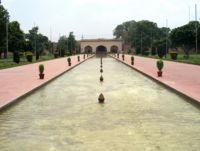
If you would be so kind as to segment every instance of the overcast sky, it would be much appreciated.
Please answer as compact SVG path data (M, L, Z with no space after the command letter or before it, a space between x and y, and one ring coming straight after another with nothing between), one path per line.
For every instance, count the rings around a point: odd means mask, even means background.
M191 11L190 19L194 21L195 15L195 8L194 10L195 2L198 6L198 18L200 18L200 0L1 0L3 5L9 12L11 17L11 21L16 20L20 22L22 29L26 32L34 26L34 24L39 27L40 33L52 38L52 40L56 41L60 35L68 35L69 31L73 31L77 39L81 39L82 34L84 38L112 38L113 31L115 27L123 22L131 20L148 20L156 22L160 28L161 27L166 26L166 19L168 19L168 26L171 28L177 27L187 23L189 20L189 6Z

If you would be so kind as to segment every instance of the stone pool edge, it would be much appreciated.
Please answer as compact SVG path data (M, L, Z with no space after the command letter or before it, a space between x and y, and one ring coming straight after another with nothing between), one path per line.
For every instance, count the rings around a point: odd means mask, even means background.
M69 71L73 69L79 65L80 65L86 61L94 57L96 55L92 55L80 62L79 62L73 66L72 66L69 68L60 73L47 81L35 87L32 88L34 89L29 90L25 93L11 100L6 104L2 106L0 106L0 113L5 110L12 106L13 105L20 102L19 101L19 100L26 97L39 89L50 83L58 78Z
M158 83L159 84L160 84L173 92L174 92L180 96L184 98L190 99L186 102L188 102L192 103L196 105L200 105L200 101L194 98L193 97L186 94L182 92L171 86L166 84L167 83L162 83L164 82L160 81L154 77L143 71L138 69L131 65L117 58L112 56L113 55L109 55L110 57L124 64L129 67L145 76Z

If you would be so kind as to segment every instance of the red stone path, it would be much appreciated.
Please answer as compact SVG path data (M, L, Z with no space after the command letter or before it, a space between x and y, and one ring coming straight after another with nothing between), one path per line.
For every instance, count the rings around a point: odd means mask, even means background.
M131 65L131 56L129 55L125 55L125 61L122 61L122 55L120 55L118 59L115 57L118 60L145 74L154 79L175 90L188 97L200 103L200 66L196 65L192 65L183 63L179 63L170 61L164 61L163 77L157 77L156 59L146 58L144 57L134 56L135 62L134 66Z
M67 71L86 60L83 59L83 55L80 55L80 62L78 62L77 57L78 56L75 56L71 57L72 61L72 65L70 68L68 65L67 58L64 58L47 61L17 67L6 69L0 70L0 109L1 109L6 106L15 101L19 98L30 92L43 85L50 81L56 77ZM45 68L45 79L40 81L38 73L39 74L38 68L39 64L44 64ZM89 58L93 56L88 57Z

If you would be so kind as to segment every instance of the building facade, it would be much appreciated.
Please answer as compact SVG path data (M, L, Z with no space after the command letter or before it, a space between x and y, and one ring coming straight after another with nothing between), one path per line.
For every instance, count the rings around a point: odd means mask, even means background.
M80 43L81 53L97 53L95 54L102 53L115 53L122 52L123 50L123 41L119 39L84 39L86 40L81 40Z

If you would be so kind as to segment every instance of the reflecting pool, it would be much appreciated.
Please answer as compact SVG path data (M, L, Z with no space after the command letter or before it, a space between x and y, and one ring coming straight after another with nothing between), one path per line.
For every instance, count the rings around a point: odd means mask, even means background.
M161 151L200 151L200 109L183 98L135 71L111 58L107 58L103 59L104 81L101 85L99 81L100 75L100 59L93 58L85 62L32 94L21 100L16 104L4 111L0 113L0 150L3 151ZM98 97L100 93L104 94L106 103L102 105L98 104Z

